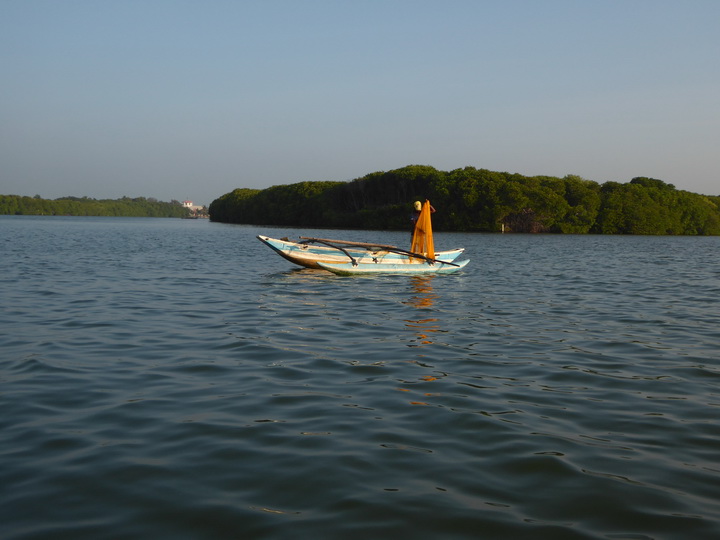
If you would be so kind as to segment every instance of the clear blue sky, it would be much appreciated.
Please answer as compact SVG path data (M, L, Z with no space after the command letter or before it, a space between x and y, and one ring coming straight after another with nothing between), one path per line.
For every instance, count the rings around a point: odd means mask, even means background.
M142 196L207 203L238 187L260 188L309 180L347 180L417 163L447 170L468 166L533 175L578 175L601 183L648 175L697 193L720 194L720 0L250 0L0 0L0 194L109 198Z

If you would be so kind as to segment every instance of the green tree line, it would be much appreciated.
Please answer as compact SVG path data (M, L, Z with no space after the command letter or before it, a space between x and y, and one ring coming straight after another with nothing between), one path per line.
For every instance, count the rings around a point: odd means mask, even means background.
M188 209L182 206L179 201L164 202L151 198L133 198L125 197L114 200L106 199L98 200L86 197L64 197L52 200L41 198L38 194L34 197L11 195L0 195L0 214L11 215L55 215L88 216L150 217L184 217L188 215Z
M720 235L720 197L702 195L676 189L673 185L654 178L636 177L627 183L609 182L602 184L573 175L563 177L539 176L531 177L470 167L444 172L429 166L412 165L385 172L376 172L348 182L302 182L263 189L237 189L214 200L209 207L210 219L220 222L284 226L397 230L407 228L413 201L429 199L438 211L433 216L433 225L437 230L489 232L493 231L571 233L682 235Z

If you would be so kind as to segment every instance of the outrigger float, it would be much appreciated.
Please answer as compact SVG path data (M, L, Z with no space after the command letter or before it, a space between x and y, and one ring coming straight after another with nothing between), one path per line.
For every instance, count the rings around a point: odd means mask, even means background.
M454 262L464 252L463 248L434 252L430 214L430 204L427 200L422 208L414 229L411 249L407 250L391 245L309 237L301 237L297 243L286 238L278 239L258 235L257 238L290 262L308 268L323 269L341 275L388 273L399 274L430 274L435 273L444 274L456 272L468 264L469 260Z

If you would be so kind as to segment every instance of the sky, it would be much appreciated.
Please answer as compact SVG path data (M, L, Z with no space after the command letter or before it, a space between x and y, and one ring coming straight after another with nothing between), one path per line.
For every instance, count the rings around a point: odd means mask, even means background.
M147 197L207 204L236 188L261 188L304 181L344 181L413 164L430 165L445 172L466 166L533 176L578 175L589 180L627 182L638 175L657 178L694 193L720 195L720 1L714 0L91 0L0 0L0 194L104 198Z

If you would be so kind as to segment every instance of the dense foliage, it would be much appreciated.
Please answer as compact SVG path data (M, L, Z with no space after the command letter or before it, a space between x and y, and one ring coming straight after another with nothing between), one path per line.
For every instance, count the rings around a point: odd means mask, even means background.
M213 201L209 208L211 220L223 222L286 226L376 229L407 229L413 201L429 199L438 211L433 216L433 225L438 231L495 231L534 232L623 234L720 235L720 197L701 195L675 189L674 185L652 178L638 177L625 184L610 182L601 185L574 175L561 178L545 176L530 177L469 167L443 172L429 166L412 165L400 169L373 173L349 182L304 182L265 189L237 189Z
M131 198L125 197L115 200L98 200L86 197L65 197L53 200L43 199L39 196L31 197L12 195L0 195L0 214L23 215L60 215L83 216L114 216L137 217L186 217L190 212L177 201L164 202L151 198Z

